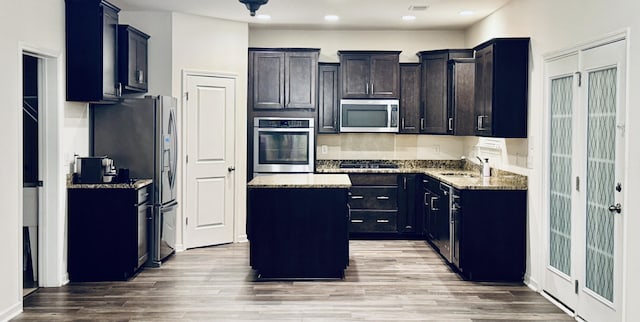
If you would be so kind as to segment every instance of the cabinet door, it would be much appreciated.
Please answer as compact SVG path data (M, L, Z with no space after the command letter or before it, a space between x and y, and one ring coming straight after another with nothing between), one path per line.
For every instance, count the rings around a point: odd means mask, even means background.
M250 88L253 98L253 109L281 109L285 107L284 99L285 87L284 89L285 79L285 52L250 52L251 63L249 67L250 71Z
M417 212L416 201L416 194L417 174L407 174L398 176L399 181L398 186L399 193L398 200L398 206L399 210L398 217L398 231L402 233L408 234L421 233L418 227L422 226L420 218L416 213Z
M319 67L318 81L319 85L318 90L318 133L338 133L339 111L339 84L338 72L339 66L336 64L321 64Z
M317 71L318 52L289 52L285 54L285 107L286 108L315 109L316 105Z
M369 97L370 89L369 79L370 73L369 55L341 55L342 93L342 98L365 98Z
M424 126L421 133L438 134L447 134L448 117L447 112L447 62L448 56L445 52L440 54L428 55L422 56L422 74L424 102L423 110Z
M420 105L420 64L400 64L400 112L401 116L400 131L402 133L419 133Z
M370 81L369 96L375 98L399 98L399 56L391 54L387 55L384 55L371 55L370 60Z
M124 92L147 92L148 87L147 48L147 40L149 36L130 26L126 25L120 25L118 31L119 45L118 49L119 55L119 78Z
M102 90L105 97L115 98L120 95L121 86L117 81L117 68L118 64L117 55L118 13L107 7L103 6L103 48L102 56L103 60Z
M459 59L450 61L448 73L449 83L448 113L449 117L447 127L448 132L458 136L472 136L475 134L474 127L474 91L475 63L475 59Z
M476 64L475 87L475 131L476 135L490 136L492 133L492 124L493 84L493 46L491 45L476 52Z

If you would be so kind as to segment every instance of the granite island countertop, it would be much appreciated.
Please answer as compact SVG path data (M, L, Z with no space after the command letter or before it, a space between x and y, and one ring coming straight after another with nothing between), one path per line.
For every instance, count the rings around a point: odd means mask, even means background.
M316 173L342 173L346 174L353 173L420 173L428 175L442 182L450 185L457 189L466 190L528 190L527 176L492 168L492 176L483 178L480 174L480 167L465 160L409 160L383 161L385 162L398 164L398 168L360 168L350 169L340 168L340 160L322 160L316 163Z
M347 174L337 174L339 173L329 174L305 173L303 174L278 174L259 176L252 179L247 185L248 188L351 188L351 182Z

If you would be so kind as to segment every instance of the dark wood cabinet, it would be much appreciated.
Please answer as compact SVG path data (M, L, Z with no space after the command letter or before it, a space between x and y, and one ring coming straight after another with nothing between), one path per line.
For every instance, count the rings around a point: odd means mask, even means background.
M347 188L281 188L248 188L247 230L250 247L250 264L258 273L260 278L343 278L343 271L348 266L349 256Z
M319 63L318 74L318 133L339 133L339 64L323 63Z
M123 93L146 93L148 89L148 40L150 36L139 30L129 25L118 25L118 68L119 82L121 83Z
M400 51L339 51L342 87L342 98L399 98L399 55Z
M118 82L118 55L117 50L118 28L118 13L120 9L103 0L66 0L65 13L66 43L66 97L67 101L99 102L116 100L121 94L121 88Z
M423 175L421 184L422 190L421 207L423 214L423 234L427 240L435 244L438 240L444 239L443 235L448 236L448 216L442 214L448 211L448 202L443 201L445 200L443 193L440 189L439 185L439 181L427 175ZM447 231L443 231L443 227L447 229Z
M148 254L147 234L151 211L148 201L148 185L138 188L68 188L68 264L69 280L74 281L88 281L125 280L131 278L147 260Z
M315 110L317 102L317 78L319 49L275 49L249 48L249 102L252 109L257 110L300 109Z
M473 50L469 49L453 49L451 50L424 51L418 53L422 70L421 82L422 80L421 103L420 132L430 134L453 134L453 128L454 116L449 114L449 100L452 84L449 80L451 76L448 69L448 64L449 60L457 58L468 58L473 57Z
M408 63L400 64L400 110L400 133L407 133L416 134L420 132L420 83L420 70L421 72L420 64Z
M398 204L399 210L398 225L398 229L400 233L408 235L423 235L422 225L423 227L422 217L419 210L421 209L420 204L421 199L417 197L419 184L420 183L419 179L420 175L416 174L403 174L398 176Z
M512 138L527 138L527 113L528 91L529 58L529 38L496 38L474 47L476 60L475 81L475 135L482 136Z
M475 64L475 59L471 58L458 58L449 60L448 67L448 110L447 133L459 136L471 136L475 135L474 126L474 96Z

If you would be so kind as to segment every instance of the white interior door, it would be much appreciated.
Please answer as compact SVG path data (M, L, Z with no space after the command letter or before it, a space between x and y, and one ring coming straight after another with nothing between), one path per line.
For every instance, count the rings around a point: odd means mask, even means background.
M577 316L587 321L621 321L622 289L622 229L624 174L624 139L626 95L626 40L619 40L605 44L585 49L568 56L546 63L549 121L548 197L547 256L544 290L573 310Z
M578 285L580 298L577 310L578 315L589 321L621 321L622 257L622 193L624 173L624 139L626 92L626 41L618 41L584 51L582 59L583 81L581 88L581 102L586 108L582 119L586 127L583 160L587 160L584 170L585 187L583 192L586 201L582 211L586 214L580 224L584 233L584 240L580 244L580 258L585 260Z
M186 75L187 93L184 112L186 116L186 157L184 201L185 244L186 248L199 247L232 242L234 230L234 192L235 178L234 142L235 120L234 115L236 107L235 96L235 77Z

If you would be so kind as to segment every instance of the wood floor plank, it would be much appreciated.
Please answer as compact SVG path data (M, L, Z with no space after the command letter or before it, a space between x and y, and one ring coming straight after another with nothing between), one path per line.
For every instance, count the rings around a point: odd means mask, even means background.
M403 321L573 321L573 319L541 296L523 285L469 282L460 279L424 241L390 240L377 241L355 240L350 242L350 263L343 280L307 281L268 281L256 280L256 273L249 268L247 243L232 244L189 250L175 254L159 269L146 269L128 282L73 283L59 288L43 288L24 299L24 312L13 320L18 321L71 321L79 320L144 321Z

